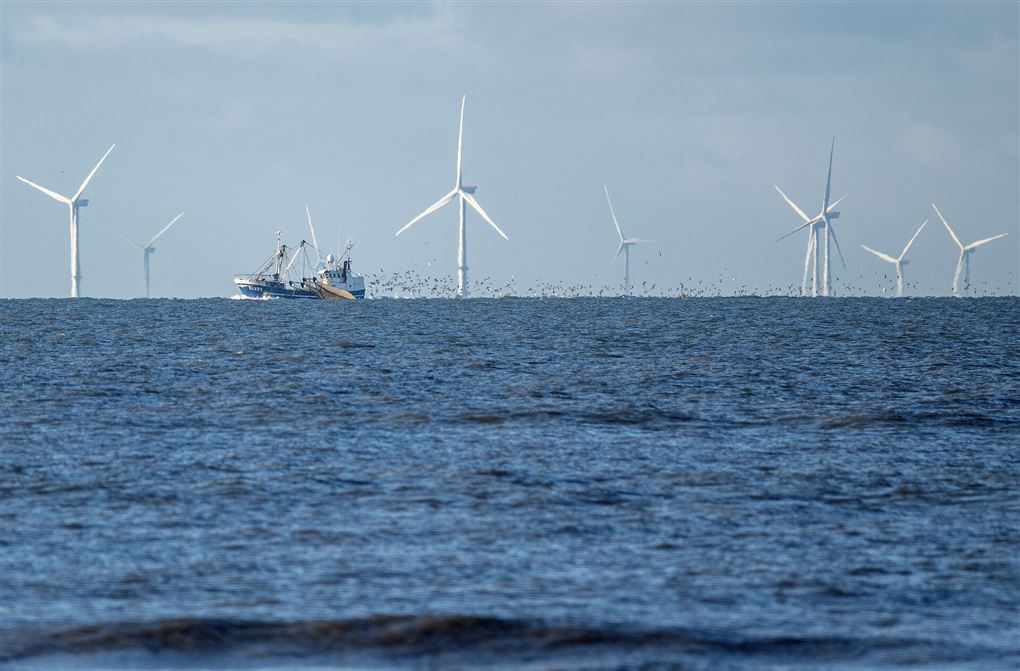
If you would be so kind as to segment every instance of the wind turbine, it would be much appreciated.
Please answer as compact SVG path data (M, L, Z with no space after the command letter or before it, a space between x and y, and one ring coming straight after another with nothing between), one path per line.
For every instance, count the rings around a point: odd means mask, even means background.
M181 212L162 229L144 246L137 243L129 239L117 232L105 226L106 230L116 235L126 242L142 251L143 255L143 260L146 294L146 298L150 298L150 287L149 258L152 253L155 253L156 249L153 245L164 234L185 214Z
M970 287L970 257L978 247L992 241L1006 236L1007 232L987 238L979 240L968 245L964 245L960 240L936 206L932 203L933 207L949 232L953 240L960 249L960 254L953 278L953 295L959 298L958 282L961 271L965 266L964 279L964 292L967 293Z
M613 257L613 262L620 255L621 251L624 253L625 261L624 289L625 294L629 294L630 290L629 265L629 248L639 243L654 242L650 240L634 238L626 239L623 234L612 205L607 186L604 184L604 189L611 214L620 242L616 252Z
M896 293L897 297L902 297L903 287L903 279L902 266L907 265L910 261L904 261L904 257L915 240L928 221L926 219L920 226L905 247L899 256L895 258L875 250L864 245L861 245L864 249L882 259L895 265L896 271Z
M418 215L394 234L398 236L427 215L438 210L455 198L459 198L458 278L457 289L457 297L466 297L468 290L468 269L466 259L466 235L465 224L466 204L470 205L486 222L490 224L503 239L508 240L508 236L498 227L486 213L472 195L477 187L471 186L462 186L462 147L464 108L466 99L466 94L462 99L458 137L456 176L456 181L454 187L451 191Z
M79 208L87 206L89 201L80 197L100 166L116 145L114 144L106 152L85 179L75 194L69 198L32 182L20 176L16 178L56 200L69 206L70 220L70 247L71 261L70 265L71 279L71 297L78 298L81 280L79 260L78 226L79 216Z
M816 296L818 292L819 261L818 254L818 235L823 235L824 246L822 264L822 296L830 296L831 272L829 257L829 241L830 237L835 245L843 266L846 270L846 265L831 221L839 217L839 212L833 209L848 195L846 194L830 204L832 163L834 150L834 137L830 149L830 157L826 185L822 201L822 208L819 214L814 217L809 217L775 184L774 188L800 217L805 223L777 240L782 240L805 228L809 228L802 283L802 295L806 294L807 277L809 266L812 266L812 296Z

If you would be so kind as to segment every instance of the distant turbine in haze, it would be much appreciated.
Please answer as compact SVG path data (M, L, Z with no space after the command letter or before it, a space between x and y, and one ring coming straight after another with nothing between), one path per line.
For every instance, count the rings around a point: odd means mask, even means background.
M316 268L321 262L321 254L319 250L316 234L311 218L309 206L306 203L306 214L308 223L313 240L313 244L316 254Z
M70 249L71 259L70 263L71 283L70 295L75 298L79 296L81 277L79 261L79 247L78 234L79 208L87 206L89 201L80 197L100 166L116 145L114 144L109 148L83 182L75 194L69 198L34 183L20 176L16 178L56 200L69 206L70 220Z
M322 265L323 259L322 252L319 248L316 231L311 218L309 206L306 203L306 215L311 234L313 240L312 244L316 253L316 268ZM326 250L326 255L325 259L327 264L333 263L333 259L340 259L343 255L341 233L341 224L338 222L337 233L336 252L335 256ZM349 246L354 246L349 242Z
M116 235L126 242L142 251L143 255L143 262L146 298L150 297L150 270L149 258L151 254L155 253L156 249L153 245L164 234L185 214L181 212L162 229L145 245L141 245L129 239L117 232L105 226L106 230Z
M928 222L925 220L920 226L905 247L899 256L895 258L875 250L864 245L861 245L864 249L882 259L895 265L896 273L896 296L901 298L903 290L903 277L902 266L906 265L910 262L904 260L905 255L921 231Z
M623 234L612 205L607 186L604 184L604 189L614 225L620 241L616 252L613 257L614 262L621 252L624 252L625 262L624 289L625 294L629 294L630 290L629 261L629 248L639 243L654 242L651 240L634 238L626 239Z
M454 188L439 200L422 212L394 234L398 236L424 217L436 211L455 198L459 198L458 276L457 287L457 297L466 297L468 292L468 270L466 256L465 203L471 206L486 222L490 224L503 239L508 240L507 236L490 218L471 194L474 193L476 187L462 185L462 145L464 110L466 95L462 99L458 137L456 179Z
M979 240L968 245L964 245L960 240L936 206L932 203L934 209L950 234L953 240L960 250L960 255L956 267L952 284L953 295L959 297L958 283L961 269L965 267L964 278L964 293L966 294L970 288L970 257L978 247L994 240L1004 237L1007 233L997 235L987 238Z
M815 297L818 293L819 262L818 249L818 236L823 235L822 283L821 296L830 296L831 270L829 255L829 241L830 237L835 245L845 271L846 265L831 221L839 217L839 212L833 210L846 196L846 194L830 205L832 165L834 149L834 138L833 138L830 155L827 179L822 201L822 208L819 214L812 218L808 217L778 186L774 185L775 189L800 217L804 224L778 239L782 240L805 228L809 228L802 283L802 295L806 294L807 277L809 266L812 266L812 286L811 295Z
M467 248L466 233L464 226L465 203L469 205L489 223L504 240L510 240L500 228L481 207L472 195L476 187L465 187L461 173L461 150L464 138L464 106L467 96L463 96L460 100L460 126L457 132L457 179L451 192L431 205L420 214L409 221L394 235L398 236L421 219L444 206L455 198L460 198L460 224L457 245L457 297L467 298Z

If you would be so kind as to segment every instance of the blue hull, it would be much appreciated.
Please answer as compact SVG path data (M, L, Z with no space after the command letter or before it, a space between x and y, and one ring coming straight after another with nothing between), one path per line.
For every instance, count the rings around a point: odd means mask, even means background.
M316 293L302 289L292 288L281 282L263 281L247 281L245 282L236 282L239 291L242 296L249 298L277 298L300 299L320 299Z
M322 300L316 292L289 286L283 282L251 280L239 281L235 280L239 293L246 298L259 298L313 299ZM349 291L358 300L364 299L366 290L362 289L357 291Z

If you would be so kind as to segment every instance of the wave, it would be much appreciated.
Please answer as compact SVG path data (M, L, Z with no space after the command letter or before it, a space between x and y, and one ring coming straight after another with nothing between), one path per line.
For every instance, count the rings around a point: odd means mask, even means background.
M85 625L54 629L11 629L0 631L0 663L60 655L81 656L130 651L151 654L181 653L206 657L241 655L258 659L358 655L395 662L446 655L460 655L474 661L468 667L519 660L614 659L676 660L690 656L734 661L781 657L785 662L830 663L871 657L888 663L925 664L959 662L1002 657L1002 651L982 650L902 638L804 637L746 637L673 629L647 629L600 627L461 615L383 615L365 618L334 620L281 621L191 618Z

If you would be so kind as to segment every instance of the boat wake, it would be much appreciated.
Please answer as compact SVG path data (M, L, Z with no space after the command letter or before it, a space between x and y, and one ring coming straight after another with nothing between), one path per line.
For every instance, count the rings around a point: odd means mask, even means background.
M247 296L239 294L236 294L232 296L231 295L230 300L238 300L261 301L277 300L280 298L278 296L266 295L255 297L257 296Z

